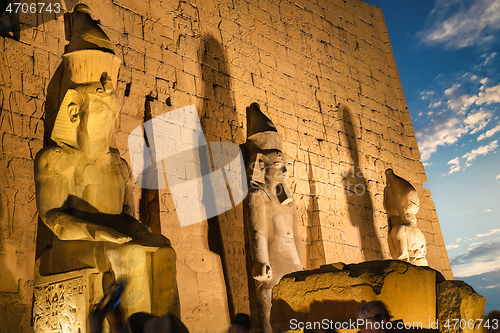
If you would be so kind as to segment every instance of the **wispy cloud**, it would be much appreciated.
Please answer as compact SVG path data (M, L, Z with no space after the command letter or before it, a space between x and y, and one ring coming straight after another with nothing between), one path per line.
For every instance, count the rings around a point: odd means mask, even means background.
M449 170L448 175L450 175L461 170L461 166L459 165L454 165L450 167L450 172Z
M451 259L450 262L453 268L454 274L457 277L461 277L475 275L492 271L500 267L500 241L490 241L484 243L479 246L474 248Z
M469 152L462 156L462 158L466 159L465 163L465 167L467 167L471 165L473 160L475 160L478 156L485 155L493 151L498 147L497 140L493 140L490 144L483 146L480 147Z
M496 85L496 86L489 87L484 89L484 91L480 91L478 95L477 94L477 99L474 100L475 103L479 105L485 104L498 103L500 102L500 85Z
M469 114L464 120L457 117L449 118L445 122L432 125L416 133L423 161L427 161L434 152L436 152L439 146L443 146L455 144L464 134L473 134L482 129L487 123L492 114L488 112L480 110L480 111Z
M497 80L497 61L491 61L499 56L494 52L487 52L478 57L476 62L471 64L467 71L447 75L441 74L436 77L433 84L424 91L420 92L424 111L415 121L414 126L423 162L428 162L432 154L436 152L439 147L454 146L467 135L479 135L474 140L481 141L493 136L500 131L500 125L498 121L497 112L500 102L500 85ZM449 175L465 168L456 163L450 166ZM493 120L497 120L495 125L487 127ZM499 1L499 11L500 13L500 0Z
M480 141L486 138L488 138L492 136L498 132L500 131L500 125L497 125L497 126L491 129L480 135L477 139L477 141Z
M461 254L451 259L450 262L453 265L463 264L470 263L478 261L484 261L482 262L492 261L500 259L500 241L489 241L476 247L471 250Z
M461 168L459 164L459 157L455 157L455 158L447 162L449 163L446 164L451 164L450 171L447 173L450 175L458 171L460 171Z
M498 175L497 175L495 179L497 180L500 179L500 174Z
M469 46L483 44L494 41L496 33L500 28L500 0L457 0L453 1L445 0L437 0L434 8L428 20L428 24L429 28L419 34L419 36L423 43L430 45L442 44L447 48L457 49Z
M476 234L476 237L479 238L492 235L497 233L500 232L500 229L494 229L489 232L484 234Z
M446 249L448 250L450 249L457 248L460 246L457 244L448 244L447 246L446 244Z
M447 164L451 165L448 175L450 175L461 170L464 170L472 165L472 163L478 156L485 155L495 150L498 146L497 141L499 140L494 140L487 145L481 146L463 155L461 158L463 161L464 165L460 165L460 158L456 157L448 162Z

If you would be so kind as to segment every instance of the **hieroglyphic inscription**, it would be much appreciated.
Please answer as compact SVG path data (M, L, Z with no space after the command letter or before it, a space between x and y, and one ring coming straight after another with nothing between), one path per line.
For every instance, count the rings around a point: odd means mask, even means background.
M77 277L62 281L35 286L34 291L35 298L34 307L34 327L36 333L81 333L86 332L86 316L87 314L85 294L86 285L83 276L77 276Z

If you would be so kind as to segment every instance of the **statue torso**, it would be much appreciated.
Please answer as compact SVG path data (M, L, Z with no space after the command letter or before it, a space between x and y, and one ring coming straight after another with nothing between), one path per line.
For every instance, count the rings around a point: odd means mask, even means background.
M273 271L279 278L283 275L294 271L297 265L301 265L301 261L296 247L295 238L299 236L294 234L294 214L297 214L294 203L283 205L277 201L270 199L266 193L262 192L266 199L265 202L266 216L268 220L268 240L271 264Z
M90 213L121 214L123 209L127 171L126 166L117 153L110 152L95 160L87 158L83 152L77 150L68 152L64 148L56 147L51 150L49 164L49 170L57 175L66 185L67 199L67 207Z

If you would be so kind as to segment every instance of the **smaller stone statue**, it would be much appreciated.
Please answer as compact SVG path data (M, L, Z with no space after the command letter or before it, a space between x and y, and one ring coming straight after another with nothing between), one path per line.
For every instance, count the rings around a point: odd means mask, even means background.
M247 174L249 178L249 194L245 201L245 220L249 233L250 245L253 262L252 276L255 280L260 312L258 317L262 321L258 324L267 333L273 332L270 323L270 316L272 296L272 289L285 274L304 269L301 260L301 240L298 228L298 220L296 206L288 189L287 162L282 151L282 135L278 133L272 121L260 111L260 106L256 103L252 103L247 109L247 125L246 158Z
M419 209L419 200L418 195L414 187L406 180L394 174L393 169L387 169L385 173L386 175L386 186L384 192L384 204L389 220L389 242L391 253L394 259L402 260L420 266L427 266L428 263L425 257L427 250L426 241L424 236L417 224L416 215Z

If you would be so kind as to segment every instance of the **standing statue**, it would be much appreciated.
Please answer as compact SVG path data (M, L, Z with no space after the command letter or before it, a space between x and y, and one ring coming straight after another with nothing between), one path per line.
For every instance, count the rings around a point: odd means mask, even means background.
M110 40L91 17L89 9L85 4L79 4L73 9L71 40L62 59L68 80L68 87L58 111L51 137L56 144L42 149L37 155L35 161L36 201L40 218L51 234L40 257L40 275L46 276L86 268L96 268L103 273L103 289L117 281L126 283L121 302L126 316L139 311L152 312L152 298L154 311L162 314L168 311L178 312L178 298L175 265L176 257L168 239L162 235L151 233L148 228L133 217L135 212L132 188L133 183L129 166L116 149L109 148L116 121L121 106L115 90L120 61L114 54ZM152 272L152 296L148 279L148 270ZM152 252L151 267L147 264L147 252Z
M301 240L298 228L298 220L296 206L288 189L287 178L287 162L282 151L282 135L278 133L272 121L262 113L257 103L252 103L247 109L247 125L246 158L247 174L249 178L249 194L245 201L245 222L248 228L251 253L253 261L252 277L255 279L258 303L260 307L259 314L260 325L266 333L271 332L270 317L272 294L272 289L285 274L304 269L301 260Z
M406 180L394 174L393 169L387 169L385 173L386 175L386 186L384 192L384 204L389 220L389 225L390 243L391 254L394 259L402 260L420 266L428 266L426 258L427 247L425 237L417 225L416 215L419 209L419 200L418 195L414 187Z

